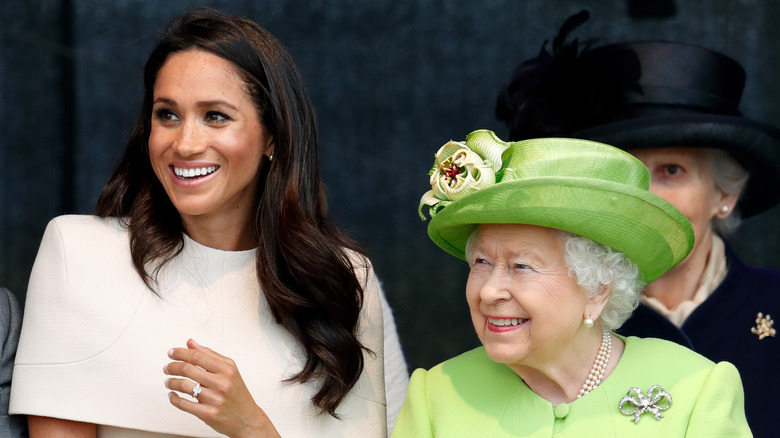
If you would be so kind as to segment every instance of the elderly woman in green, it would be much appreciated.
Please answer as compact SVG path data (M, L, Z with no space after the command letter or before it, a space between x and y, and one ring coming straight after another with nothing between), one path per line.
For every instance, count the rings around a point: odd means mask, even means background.
M684 216L669 203L648 192L649 174L641 162L621 150L596 142L557 138L506 143L485 130L471 133L464 142L449 142L439 150L431 176L432 189L421 199L421 210L427 207L432 218L428 230L430 238L445 251L468 262L471 269L466 287L466 296L475 330L483 346L446 361L428 371L416 369L392 437L684 437L751 437L745 418L742 386L737 370L728 362L715 363L683 347L658 339L623 338L612 333L633 312L644 284L662 275L686 256L693 245L693 230Z

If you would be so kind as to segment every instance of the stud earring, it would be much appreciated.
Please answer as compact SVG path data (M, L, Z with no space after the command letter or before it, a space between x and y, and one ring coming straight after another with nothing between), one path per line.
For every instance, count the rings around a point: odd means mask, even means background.
M275 151L272 151L269 155L268 157L269 161L273 162Z
M727 213L729 211L729 207L726 205L725 205L721 207L720 211L723 213Z
M584 326L589 328L593 327L594 323L594 322L590 315L587 315L584 319L583 324L586 325Z

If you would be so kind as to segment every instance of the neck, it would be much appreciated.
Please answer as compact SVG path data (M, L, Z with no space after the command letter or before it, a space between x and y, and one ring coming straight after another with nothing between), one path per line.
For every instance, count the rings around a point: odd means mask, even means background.
M511 366L533 392L553 404L568 403L577 399L583 386L591 370L602 343L602 329L594 327L581 329L581 336L577 336L577 340L571 343L573 348L562 349L563 353L547 364L539 366L525 366L515 365ZM623 341L609 333L612 344L612 353L606 367L602 382L614 369L623 351Z
M646 286L644 294L657 299L669 309L673 310L682 302L693 299L708 261L712 246L712 233L710 229L702 238L697 240L691 253L682 262L659 278Z
M256 247L256 240L252 236L250 225L250 218L246 217L217 217L213 218L204 216L182 216L182 223L185 231L190 238L203 245L212 248L227 251L238 251L251 249Z

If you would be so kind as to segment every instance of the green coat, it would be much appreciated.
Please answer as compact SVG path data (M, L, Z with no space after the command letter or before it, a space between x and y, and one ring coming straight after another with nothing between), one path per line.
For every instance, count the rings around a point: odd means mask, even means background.
M428 371L418 369L412 375L405 402L392 434L392 438L457 437L596 437L600 438L621 437L752 437L745 418L743 389L737 369L728 362L714 363L688 349L664 340L625 337L626 349L615 370L600 386L582 398L571 403L554 406L531 391L509 366L493 362L480 347L440 364ZM651 412L641 414L637 423L633 423L633 416L622 413L619 408L620 401L632 387L638 387L645 396L652 385L661 385L671 396L672 402L670 408L659 413L664 416L657 420ZM624 405L625 410L632 410L632 406Z

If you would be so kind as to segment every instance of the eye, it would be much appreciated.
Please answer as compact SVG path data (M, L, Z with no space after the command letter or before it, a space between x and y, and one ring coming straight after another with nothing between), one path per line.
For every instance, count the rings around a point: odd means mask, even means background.
M161 122L171 122L178 121L179 117L172 111L166 108L161 108L154 111L154 117Z
M533 269L529 265L521 263L516 263L514 266L515 269L524 270L529 270Z
M686 166L672 162L665 164L660 164L655 167L651 175L652 182L664 185L676 185L683 184L688 177L688 171Z
M471 265L472 270L473 269L486 269L490 268L491 264L490 263L487 259L480 257L475 257Z
M678 174L682 172L682 168L679 166L675 164L670 164L672 165L666 165L664 168L664 173L669 176L673 176Z
M205 119L207 122L211 122L217 124L223 124L228 122L232 119L228 116L223 113L215 111L211 111L206 114Z

